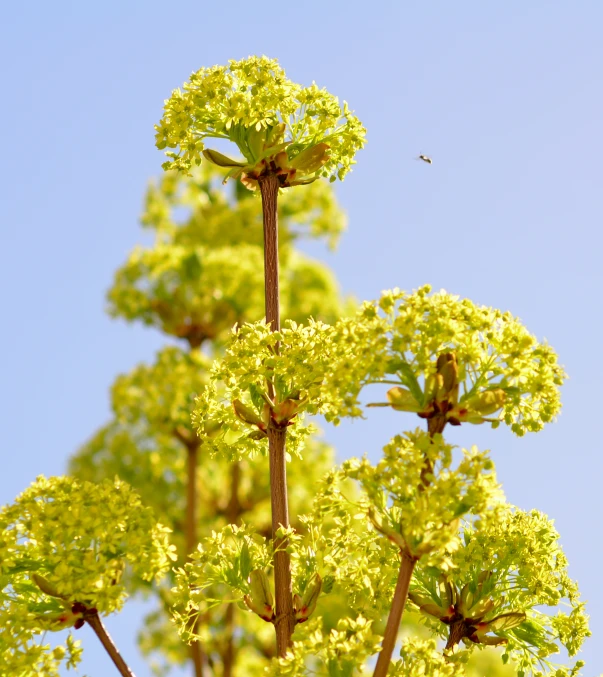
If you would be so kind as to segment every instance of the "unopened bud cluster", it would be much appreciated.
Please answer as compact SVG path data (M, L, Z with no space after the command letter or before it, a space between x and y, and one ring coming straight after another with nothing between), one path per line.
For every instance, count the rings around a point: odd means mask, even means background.
M390 389L387 393L388 404L395 410L416 413L420 418L429 419L440 416L449 424L457 426L463 423L481 424L487 421L497 424L500 419L489 417L501 410L506 400L506 394L504 390L494 387L463 398L459 401L459 389L460 383L458 363L454 352L448 352L438 355L435 372L425 379L423 403L419 402L407 388L398 386Z

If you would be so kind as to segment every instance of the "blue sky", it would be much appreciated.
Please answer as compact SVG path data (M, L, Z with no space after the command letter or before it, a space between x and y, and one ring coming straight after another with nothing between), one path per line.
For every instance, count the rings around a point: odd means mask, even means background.
M593 0L489 3L320 2L253 4L246 2L55 2L6 3L1 12L2 103L0 114L4 152L0 170L3 259L1 267L3 383L0 412L3 434L0 503L9 502L39 474L60 474L68 457L108 417L108 389L117 374L152 356L163 341L155 332L110 321L103 312L105 292L116 268L142 236L137 223L146 182L161 171L162 154L154 148L153 125L160 117L164 99L197 68L262 53L279 59L291 79L307 85L313 80L349 103L368 129L368 143L353 173L336 190L349 216L349 230L334 256L313 245L306 250L330 262L345 289L359 298L373 298L392 285L410 289L425 283L513 312L537 335L554 345L571 378L563 390L564 409L559 421L541 433L519 439L506 432L463 427L451 432L454 443L491 448L508 498L524 509L539 508L554 518L575 576L589 605L594 636L584 648L588 677L603 672L603 660L595 648L603 635L601 447L596 425L601 394L602 197L603 5ZM400 418L379 410L366 421L326 432L342 457L369 452L375 457L389 435L400 430ZM148 674L132 646L135 606L108 624L140 677ZM81 630L86 650L82 673L95 677L111 670L91 637ZM434 157L432 166L413 160L421 152Z

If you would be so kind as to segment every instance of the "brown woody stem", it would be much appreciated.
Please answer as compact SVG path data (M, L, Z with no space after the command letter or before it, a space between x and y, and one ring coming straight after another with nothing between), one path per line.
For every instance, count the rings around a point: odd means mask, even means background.
M280 526L289 527L285 450L286 431L271 426L268 430L272 519L272 533L275 549L274 562L276 617L275 626L278 656L284 656L290 645L295 623L293 607L290 556L285 550L287 544L286 540L275 540L276 533ZM273 331L280 331L279 286L278 235L278 220L277 201L279 185L277 177L273 175L267 175L259 181L263 211L266 321ZM269 386L269 397L274 400L273 388Z
M406 602L410 583L414 569L417 560L411 557L403 551L401 551L401 563L391 608L388 618L381 649L373 675L373 677L386 677L389 667L398 635L401 619Z
M235 617L236 609L234 604L228 604L225 614L225 625L226 639L222 655L222 662L223 666L222 677L232 677L233 673L235 657L234 632L235 626ZM237 524L240 522L241 510L241 505L239 499L239 491L241 470L239 461L235 461L231 467L231 495L226 510L226 518L230 524Z
M124 660L104 626L97 612L92 614L86 614L85 618L86 622L90 626L97 636L118 670L122 677L136 677Z
M268 175L259 182L262 200L263 216L264 250L265 294L266 321L271 327L272 331L280 331L280 305L279 282L278 233L278 216L277 203L279 184L277 177L273 175Z
M187 493L186 512L185 533L186 553L189 558L197 547L198 541L197 524L198 520L197 509L198 502L197 489L197 477L198 455L200 444L198 440L190 438L185 442L187 453ZM202 644L196 639L190 645L190 654L194 667L195 677L203 677L204 673L205 655ZM194 622L192 630L196 634L201 620L197 617Z
M468 625L465 620L465 619L461 618L452 622L449 629L449 636L444 651L445 652L453 648L464 638L471 634L468 630Z
M398 578L382 644L382 648L378 658L373 677L386 677L397 638L400 624L407 598L410 583L417 560L401 550L401 563ZM443 432L446 424L445 416L435 416L428 420L428 433L431 438L436 434ZM429 458L425 457L425 463L421 472L419 491L425 491L429 484L429 476L433 471L433 467Z
M234 624L235 608L234 604L228 604L225 615L225 628L227 635L226 642L222 656L222 677L233 677L233 672L235 655L234 638Z

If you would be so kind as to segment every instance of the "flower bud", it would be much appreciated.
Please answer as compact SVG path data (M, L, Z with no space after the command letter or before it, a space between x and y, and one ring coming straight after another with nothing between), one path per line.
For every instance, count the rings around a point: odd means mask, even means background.
M452 614L449 608L438 605L429 597L410 590L408 594L409 599L423 612L433 616L441 621L447 621L452 618Z
M501 389L490 390L484 391L470 398L464 402L465 407L484 416L487 416L494 413L502 408L506 400L506 393Z
M438 581L439 596L443 603L449 607L453 607L456 605L459 595L458 591L455 585L442 576Z
M294 594L294 608L296 623L303 623L308 619L315 609L322 587L322 580L319 574L315 573L307 584L303 597Z
M462 423L481 424L491 419L485 418L489 415L494 413L503 407L506 397L506 393L501 389L495 389L482 392L469 398L455 406L448 414L451 418L451 422Z
M455 352L448 352L440 355L437 360L436 366L438 374L442 376L438 393L438 399L449 399L455 402L458 398L458 367Z
M443 388L443 378L441 374L431 374L425 378L425 395L424 400L426 404L429 404L436 396L441 388Z
M265 148L267 148L280 144L283 140L286 129L286 123L279 123L271 127L269 127L266 134L266 139Z
M493 632L506 631L518 626L526 620L526 614L523 612L509 612L500 615L489 621L475 624L475 631L468 639L475 643L493 646L507 642L506 638L485 635L488 632Z
M272 413L272 417L275 423L280 426L287 425L297 414L301 404L299 400L298 401L288 398L274 407Z
M244 601L248 608L255 613L261 618L267 622L272 622L275 617L273 606L273 599L268 578L264 571L258 569L251 572L249 576L249 582L250 594L244 596Z
M253 155L254 161L257 161L263 152L266 139L267 130L260 125L260 128L254 127L247 129L247 146L252 155Z
M466 611L468 616L470 616L473 620L478 621L480 620L495 607L495 602L491 599L487 598L483 598L477 601L470 607Z
M82 613L67 609L57 614L47 614L36 616L35 618L41 629L49 631L58 631L69 628L73 628L78 629L83 626L85 622Z
M202 152L205 158L213 164L222 167L243 167L247 166L247 163L239 161L234 160L219 152L215 150L211 149L204 149Z
M261 419L253 409L249 407L236 398L232 403L235 414L239 420L251 425L254 425L264 431L265 426Z
M50 596L64 600L67 598L59 593L53 585L44 577L38 574L34 573L32 575L32 579L41 591Z

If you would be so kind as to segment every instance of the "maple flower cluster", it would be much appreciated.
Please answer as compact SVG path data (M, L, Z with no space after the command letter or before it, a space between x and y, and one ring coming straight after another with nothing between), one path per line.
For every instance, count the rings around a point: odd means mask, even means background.
M257 188L257 179L267 172L277 174L283 187L311 182L320 176L343 179L354 163L354 155L365 143L365 129L344 101L343 109L337 98L314 84L305 88L290 81L276 60L254 56L240 61L230 61L228 66L215 66L194 72L182 90L176 89L165 103L164 116L156 128L156 143L158 148L178 149L165 152L171 159L164 164L164 168L189 172L192 166L200 164L202 156L219 166L231 169L228 176L240 177L249 188ZM205 149L206 139L228 139L236 144L244 160L231 159L212 149Z
M386 537L409 557L444 570L451 567L450 553L460 547L459 528L461 518L469 514L479 515L502 498L497 485L492 462L486 453L481 453L475 448L470 451L465 450L459 464L453 465L453 446L444 443L440 435L434 441L424 431L418 431L395 437L384 449L383 457L376 466L371 465L367 458L346 460L341 467L342 476L359 481L365 495L361 504L374 528Z
M175 556L168 541L168 530L157 523L151 510L142 506L140 498L128 485L118 479L95 484L64 477L39 478L12 503L0 511L0 573L3 586L0 598L0 650L5 666L11 666L12 674L33 674L33 666L42 666L52 672L65 656L71 664L77 662L79 650L73 639L53 650L47 645L37 645L35 637L43 632L82 627L86 613L108 614L120 610L127 596L126 587L122 579L126 566L134 577L149 581L162 578Z
M120 375L116 380L111 391L112 406L120 423L136 424L142 421L150 426L156 431L195 441L190 420L190 414L195 398L206 386L210 362L207 357L198 351L185 352L174 346L167 346L158 352L154 364L140 364L129 373Z
M378 302L366 302L356 317L339 321L334 341L342 352L328 386L339 396L341 415L362 416L358 395L365 385L380 383L397 384L387 392L387 401L372 406L390 406L395 410L411 412L425 419L440 415L450 424L491 422L494 428L503 420L517 435L540 430L545 423L552 421L560 409L559 389L565 378L564 370L558 365L556 353L545 343L540 343L509 313L478 305L442 291L433 295L427 285L410 294L396 289L384 292Z
M423 614L431 627L448 638L448 647L453 648L458 642L505 646L503 662L512 659L521 674L546 672L550 670L559 677L576 673L583 664L580 660L572 667L553 666L547 658L559 652L562 645L571 657L576 654L586 637L590 635L584 605L580 600L577 585L567 574L568 562L558 542L559 536L550 520L538 511L525 512L500 502L473 524L465 523L462 529L463 545L451 553L451 575L437 577L426 567L418 566L410 598ZM546 607L556 609L561 603L570 606L570 615L558 610L555 615L546 614Z
M300 425L301 415L321 413L329 408L330 402L322 397L322 384L330 366L330 339L333 329L328 325L310 320L306 327L287 320L280 332L272 332L264 322L244 325L234 329L223 358L214 362L208 387L197 399L193 419L200 437L210 452L242 456L265 452L267 448L267 431L270 426L289 430L287 445L290 452L299 454L308 431Z

